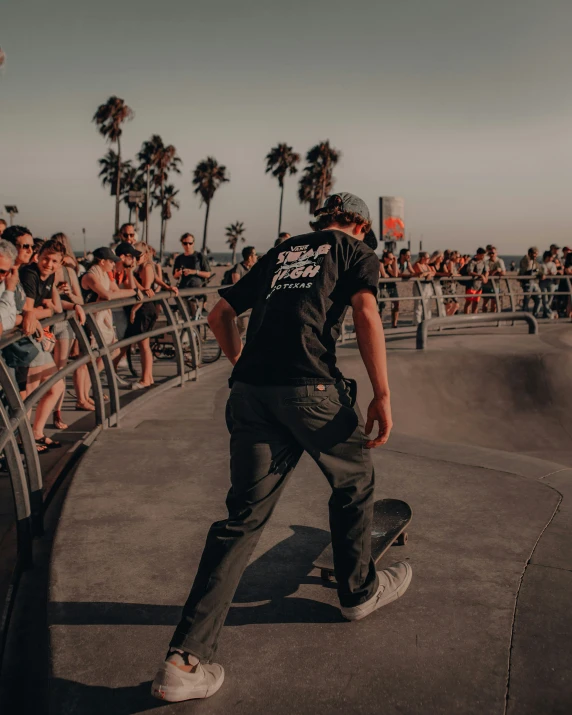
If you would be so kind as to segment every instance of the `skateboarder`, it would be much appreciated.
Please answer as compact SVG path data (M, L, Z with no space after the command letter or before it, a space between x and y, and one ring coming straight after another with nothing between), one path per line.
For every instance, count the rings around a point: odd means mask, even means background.
M211 525L198 571L179 624L151 688L154 696L172 702L212 696L221 686L225 675L221 666L211 662L233 596L262 530L269 519L291 473L305 450L315 460L332 487L329 510L335 570L342 616L357 621L404 594L413 576L409 563L400 563L377 573L371 557L371 535L374 498L374 472L369 450L387 442L392 425L384 337L377 304L379 262L373 250L363 240L371 227L369 209L361 199L347 192L330 196L311 224L314 233L292 237L269 251L240 281L226 291L209 316L209 324L233 368L226 417L230 435L231 485L227 499L228 518ZM336 365L336 343L346 309L351 304L358 346L375 394L368 408L365 425L356 403L356 382L344 378ZM236 325L236 316L252 308L244 349ZM377 436L367 439L375 424L379 424Z

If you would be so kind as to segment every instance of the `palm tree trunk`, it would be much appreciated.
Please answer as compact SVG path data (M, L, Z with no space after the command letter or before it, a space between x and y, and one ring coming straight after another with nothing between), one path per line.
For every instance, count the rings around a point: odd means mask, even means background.
M162 266L163 257L164 253L164 249L166 241L167 221L167 219L163 219L163 223L161 235L160 259L160 263Z
M129 213L128 220L131 225L132 222L132 216L133 208L130 204L129 209ZM135 227L136 229L136 226Z
M118 136L117 141L117 165L116 188L116 193L115 200L116 198L115 209L115 225L114 236L116 237L119 231L120 209L120 198L121 176L121 148L120 139Z
M202 251L204 252L206 251L207 241L207 230L208 222L210 207L210 201L206 203L206 210L204 228L203 236Z
M165 209L164 202L164 181L162 176L161 181L161 224L160 247L160 259L162 262L164 249L164 244L165 222L164 213Z
M280 202L279 209L279 215L278 232L277 236L279 236L281 232L282 215L283 209L284 188L284 184L282 181L281 188Z
M236 263L236 255L237 249L236 244L235 244L232 249L232 265L234 266Z

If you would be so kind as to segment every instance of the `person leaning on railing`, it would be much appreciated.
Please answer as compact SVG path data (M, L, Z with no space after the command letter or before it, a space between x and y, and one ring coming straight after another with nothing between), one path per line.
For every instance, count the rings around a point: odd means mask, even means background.
M558 313L552 310L553 293L556 291L557 283L556 283L558 272L557 266L553 259L553 253L549 250L544 252L542 262L539 266L539 273L540 279L539 284L541 292L542 308L542 318L558 318Z
M499 308L498 301L496 297L494 282L491 278L501 279L506 273L506 267L502 258L498 255L496 247L489 245L487 256L487 266L489 275L489 279L482 287L483 298L482 313L491 312L498 312ZM490 311L488 307L490 300Z
M56 373L58 369L51 354L55 341L52 334L46 329L38 328L38 321L73 308L80 323L85 322L85 315L81 306L66 300L62 301L55 283L56 271L61 265L66 252L66 246L59 240L50 239L44 242L39 252L37 263L31 262L20 268L20 280L26 295L26 300L23 310L22 332L28 335L38 331L40 336L38 354L29 365L26 392L28 398L43 383ZM60 447L60 443L47 437L44 432L48 416L52 413L64 391L64 381L60 380L50 388L37 404L33 427L33 432L37 447L45 446L49 449Z
M522 308L524 312L529 312L529 302L532 297L533 307L532 313L534 317L538 317L540 305L540 287L537 277L539 273L540 266L537 259L539 252L538 247L531 247L525 256L521 259L518 274L520 276L529 276L531 279L521 281L521 289L524 294Z
M421 280L416 284L417 290L422 299L415 301L414 315L415 324L420 324L422 320L431 318L432 314L430 307L429 299L433 294L433 287L432 282L435 275L435 269L429 265L429 254L425 251L421 251L416 262L413 266L413 274ZM423 309L425 303L425 316Z
M484 248L478 248L474 257L468 262L465 275L472 278L472 280L466 289L466 297L464 309L465 314L473 313L474 314L478 312L478 304L482 294L483 284L487 284L489 275L488 270L488 266L485 259L486 251Z
M102 247L93 251L94 263L82 277L81 282L86 302L105 302L111 300L136 296L141 300L143 296L142 292L137 288L119 288L112 277L115 264L121 260L109 247ZM94 319L105 345L111 345L117 341L111 308L96 311ZM98 370L103 369L103 363L100 357L97 361ZM97 347L96 339L92 335L92 344ZM86 405L82 409L89 410L93 408Z
M385 250L380 261L380 277L385 279L390 278L399 278L399 271L397 262L397 258L390 250ZM389 298L398 298L398 291L396 282L386 282L381 284L380 289L380 295L382 298L379 303L379 311L381 317L386 302L382 297ZM396 329L398 320L399 302L394 300L391 305L391 327Z
M64 246L66 251L61 264L56 271L55 278L55 283L64 310L71 310L83 305L83 298L77 272L79 267L78 262L73 253L69 240L65 234L61 232L51 236L52 240L60 241ZM52 331L56 340L53 355L56 366L59 370L66 366L70 355L77 356L79 352L74 332L69 321L61 321L53 326ZM76 402L88 398L91 385L87 366L83 365L74 372L73 380L76 393ZM63 391L54 409L53 419L55 427L60 430L67 429L67 425L63 422L61 413L64 397ZM85 317L82 310L83 322Z
M446 250L443 255L443 259L440 270L440 276L444 278L441 285L442 292L444 296L444 303L446 315L449 316L456 314L459 309L459 302L456 296L457 282L453 279L459 275L458 270L458 265L459 253L455 251Z

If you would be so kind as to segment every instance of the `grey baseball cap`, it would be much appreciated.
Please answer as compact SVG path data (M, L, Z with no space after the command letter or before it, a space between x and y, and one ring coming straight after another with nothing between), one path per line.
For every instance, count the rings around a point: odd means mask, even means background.
M365 202L357 196L348 192L339 192L328 196L323 207L315 212L313 216L317 216L331 212L335 208L344 211L356 213L363 217L366 221L370 221L370 212Z

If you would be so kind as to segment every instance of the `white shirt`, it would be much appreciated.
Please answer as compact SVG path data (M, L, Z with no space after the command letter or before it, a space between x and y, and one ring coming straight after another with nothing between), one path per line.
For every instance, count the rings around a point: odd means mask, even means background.
M547 262L540 263L539 270L539 275L544 277L549 276L553 276L557 275L557 268L555 263L551 261Z

